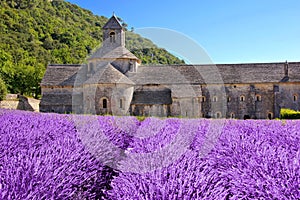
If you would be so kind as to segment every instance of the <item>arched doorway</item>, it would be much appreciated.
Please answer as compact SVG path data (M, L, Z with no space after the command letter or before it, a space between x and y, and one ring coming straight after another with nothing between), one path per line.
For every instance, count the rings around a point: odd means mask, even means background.
M102 100L102 107L103 109L107 109L107 100L108 99L104 98Z
M273 113L271 112L268 113L268 118L269 120L273 119Z

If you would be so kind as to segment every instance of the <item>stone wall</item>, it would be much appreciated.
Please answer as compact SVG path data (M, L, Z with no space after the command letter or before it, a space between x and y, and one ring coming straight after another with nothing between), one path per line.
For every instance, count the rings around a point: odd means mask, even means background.
M88 85L84 86L83 93L83 103L84 113L98 114L102 115L106 114L121 115L129 115L129 107L132 99L133 91L133 86L128 85L124 84L95 84L93 85ZM104 108L103 101L106 98L106 108Z
M0 108L9 109L22 110L38 112L39 110L39 106L40 100L35 99L33 98L29 98L21 95L13 94L8 94L6 97L6 99L2 101L0 101Z
M42 89L42 96L43 96L41 101L39 107L40 112L44 112L65 113L73 113L73 97L72 99L73 93L73 87L68 86L62 87L64 86L51 87L43 86Z
M138 105L131 105L130 108L130 113L135 116L150 116L163 117L167 117L171 116L170 109L170 105L149 104L144 104L146 105L140 104Z
M279 113L281 108L287 108L295 110L300 110L300 103L299 99L300 95L300 85L296 84L288 83L282 83L274 85L274 109L275 117L279 117Z
M285 106L295 109L299 109L299 103L291 102L293 95L300 91L295 87L288 86L284 87L284 86L279 87L281 92L274 93L274 84L270 83L263 84L257 83L259 84L225 84L225 92L226 96L223 95L221 91L221 86L202 86L202 90L203 96L201 99L203 117L221 117L242 119L246 118L259 119L266 119L270 117L273 118L279 117L279 113L280 109L278 106ZM287 95L290 99L286 99ZM283 105L283 100L286 103Z

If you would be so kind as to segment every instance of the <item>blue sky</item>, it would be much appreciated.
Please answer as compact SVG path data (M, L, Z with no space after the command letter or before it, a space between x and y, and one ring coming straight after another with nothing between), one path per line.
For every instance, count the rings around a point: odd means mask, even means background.
M139 33L139 28L153 27L164 28L176 31L192 39L205 50L214 63L234 63L257 62L267 62L300 61L300 0L251 0L246 1L240 0L188 0L184 1L158 0L147 1L135 0L113 0L107 1L99 0L95 1L87 0L67 0L91 11L97 15L103 15L107 17L111 16L113 12L127 23L129 28L132 27ZM183 45L174 40L174 44ZM166 47L159 44L161 42L153 40L161 46Z

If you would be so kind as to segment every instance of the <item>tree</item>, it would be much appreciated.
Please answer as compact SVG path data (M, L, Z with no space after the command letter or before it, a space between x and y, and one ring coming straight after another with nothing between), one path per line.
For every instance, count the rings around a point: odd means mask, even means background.
M4 100L6 96L7 92L7 89L4 81L0 78L0 101Z
M8 93L19 93L37 97L41 95L40 83L48 63L66 64L76 64L85 62L87 55L91 53L94 48L100 46L102 39L102 27L108 20L105 16L94 16L92 12L81 8L66 1L32 0L2 0L0 3L0 77L5 82ZM160 64L173 63L178 63L179 61L163 51L158 51L156 46L150 41L134 33L129 31L127 35L126 46L129 50L137 49L133 52L145 63L165 62ZM127 29L128 25L121 19L119 19L123 27ZM142 53L144 48L151 48L147 54Z

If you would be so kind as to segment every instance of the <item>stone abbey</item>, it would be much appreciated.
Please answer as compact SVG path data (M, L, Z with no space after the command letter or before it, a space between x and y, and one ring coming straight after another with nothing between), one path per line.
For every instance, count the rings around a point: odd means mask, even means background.
M142 66L140 60L125 47L125 31L114 14L103 27L103 44L87 61L85 65L48 65L47 69L41 84L42 92L42 98L40 105L40 112L73 113L81 113L102 115L106 114L121 115L150 116L166 117L170 116L218 118L233 118L242 119L247 118L260 119L275 118L280 117L280 108L300 109L300 62L257 63L202 65L162 65ZM212 81L213 73L217 73L220 78Z

